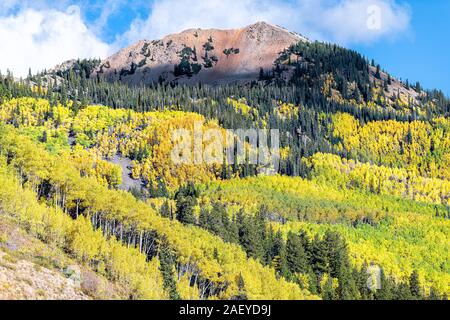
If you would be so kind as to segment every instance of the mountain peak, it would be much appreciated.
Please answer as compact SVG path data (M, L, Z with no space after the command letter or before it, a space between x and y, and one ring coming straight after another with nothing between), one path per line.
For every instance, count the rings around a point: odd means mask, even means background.
M272 24L265 21L258 21L248 26L249 27L263 27L280 28L277 26Z
M308 41L305 37L278 26L263 21L259 21L243 28L226 30L218 29L188 29L176 34L169 35L159 40L148 41L144 40L140 41L104 60L95 73L112 81L120 81L131 84L148 84L161 81L165 82L194 84L199 82L213 84L244 82L257 80L261 69L270 70L281 52L291 45L300 41Z
M289 32L288 30L280 26L269 23L265 21L259 21L257 22L252 24L246 27L247 28L253 28L270 29L279 29Z

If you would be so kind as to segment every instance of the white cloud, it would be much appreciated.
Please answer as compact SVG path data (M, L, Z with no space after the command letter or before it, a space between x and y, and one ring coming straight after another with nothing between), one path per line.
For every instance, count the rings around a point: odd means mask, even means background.
M0 17L0 42L2 46L0 53L0 69L3 73L7 68L13 71L16 76L25 76L30 66L34 72L50 68L66 60L76 58L83 58L106 57L109 52L109 46L97 38L88 28L81 18L79 6L71 6L65 11L49 10L23 9L13 15Z
M147 19L136 19L132 24L128 32L118 38L115 46L122 46L143 38L154 39L189 28L197 27L204 28L234 28L247 25L262 20L280 25L314 39L331 41L343 44L375 41L383 37L393 37L407 30L409 26L410 16L408 7L393 0L248 0L199 0L195 1L187 0L155 0L150 14ZM368 20L379 17L380 21L376 24L379 28L368 28ZM378 7L379 15L369 11L374 6Z
M372 42L384 38L392 38L408 30L410 22L410 12L409 7L405 4L400 4L394 0L345 0L333 1L321 0L317 1L307 0L297 0L298 7L295 10L298 22L290 20L289 23L298 28L304 27L307 33L309 30L314 36L320 39L337 42L342 44L353 43L363 43Z

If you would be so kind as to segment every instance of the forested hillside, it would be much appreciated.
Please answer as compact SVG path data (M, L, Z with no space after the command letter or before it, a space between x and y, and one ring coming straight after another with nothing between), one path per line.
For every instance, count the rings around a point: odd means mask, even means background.
M76 61L69 69L42 73L17 82L10 74L0 78L0 212L46 243L55 245L80 263L122 288L130 299L447 299L450 292L450 103L441 92L424 90L419 83L413 85L396 79L357 53L331 44L300 42L282 52L271 70L262 70L258 81L226 86L157 84L150 86L132 86L118 82L109 82L92 74L100 61ZM173 164L170 156L175 144L170 134L177 129L194 130L195 123L201 123L203 130L249 128L280 129L281 162L278 171L270 175L264 174L261 166L248 163Z

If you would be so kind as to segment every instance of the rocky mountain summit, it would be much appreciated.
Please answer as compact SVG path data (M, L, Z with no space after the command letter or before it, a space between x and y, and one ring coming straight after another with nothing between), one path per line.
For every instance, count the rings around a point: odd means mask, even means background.
M300 41L309 41L305 37L280 27L263 22L259 22L244 28L229 30L210 29L206 30L198 29L190 29L177 34L169 35L159 40L143 40L121 50L105 60L94 70L94 74L111 81L118 80L128 84L148 84L157 82L184 83L197 83L220 84L237 83L257 80L262 70L270 70L280 53L291 45Z

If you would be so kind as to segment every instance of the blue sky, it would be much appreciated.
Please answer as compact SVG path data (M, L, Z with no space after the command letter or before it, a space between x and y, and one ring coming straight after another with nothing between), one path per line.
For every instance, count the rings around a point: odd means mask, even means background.
M194 7L191 0L59 0L1 0L0 5L0 42L2 46L0 53L0 69L3 73L8 68L18 75L24 75L30 66L35 71L51 67L65 60L78 57L106 57L118 49L140 39L152 39L193 27L210 28L237 28L262 20L280 25L314 39L337 43L356 50L368 57L374 59L395 76L412 81L420 81L426 88L439 88L450 96L450 42L448 38L450 31L450 1L444 0L425 1L421 0L225 0L196 0Z
M349 46L369 57L373 58L378 62L387 70L396 76L413 81L420 81L426 88L437 88L442 90L449 96L450 90L450 1L446 0L435 0L431 1L415 0L408 1L411 11L411 15L410 30L394 41L386 41L382 40L369 44L352 44Z

